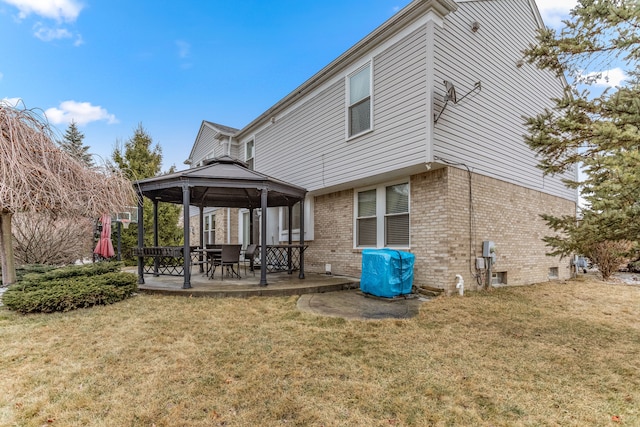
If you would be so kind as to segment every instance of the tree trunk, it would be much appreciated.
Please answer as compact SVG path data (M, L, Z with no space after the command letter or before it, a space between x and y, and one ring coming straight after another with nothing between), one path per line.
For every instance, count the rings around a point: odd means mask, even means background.
M2 281L4 286L12 284L16 282L17 278L16 279L15 261L13 249L11 227L12 212L2 211L0 214L0 260L2 271Z

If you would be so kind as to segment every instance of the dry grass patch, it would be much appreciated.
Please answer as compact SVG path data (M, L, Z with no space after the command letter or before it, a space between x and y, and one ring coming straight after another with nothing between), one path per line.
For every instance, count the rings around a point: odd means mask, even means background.
M584 282L542 284L467 295L463 298L440 298L422 305L419 316L411 320L349 321L297 312L294 298L230 299L200 299L143 295L114 305L64 313L22 316L0 308L0 391L0 425L41 426L223 426L291 425L308 426L439 426L640 425L640 287Z

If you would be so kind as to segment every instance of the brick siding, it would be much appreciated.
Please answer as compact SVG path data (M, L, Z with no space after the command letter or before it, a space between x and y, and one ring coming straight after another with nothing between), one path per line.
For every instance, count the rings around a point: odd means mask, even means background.
M494 271L506 273L508 285L522 285L548 280L550 268L557 267L560 280L570 277L568 260L544 255L548 249L541 238L551 232L539 214L570 215L575 214L575 203L564 199L491 178L471 173L472 197L472 232L470 235L470 220L469 175L468 171L450 167L446 167L412 176L410 180L411 190L411 252L415 254L414 283L443 289L449 294L455 292L455 274L463 275L467 289L475 289L475 257L482 255L482 240L495 241L497 260ZM354 190L348 190L315 197L315 238L306 254L306 270L312 272L325 272L325 264L331 264L333 274L359 276L361 272L361 251L353 248Z

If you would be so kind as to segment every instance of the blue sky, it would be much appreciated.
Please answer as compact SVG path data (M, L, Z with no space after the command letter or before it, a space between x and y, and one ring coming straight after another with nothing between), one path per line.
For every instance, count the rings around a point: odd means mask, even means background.
M163 151L163 171L174 165L181 170L193 144L202 120L209 120L240 129L406 5L411 0L250 0L236 1L222 0L167 2L140 0L0 0L0 99L21 100L27 108L40 108L62 135L72 118L78 123L91 152L103 158L109 158L116 144L126 142L140 122ZM556 27L575 4L575 0L538 0L545 24Z

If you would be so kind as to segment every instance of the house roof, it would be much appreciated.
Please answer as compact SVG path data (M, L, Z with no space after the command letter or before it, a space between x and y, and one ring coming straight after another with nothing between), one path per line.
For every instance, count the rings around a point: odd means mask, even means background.
M222 133L232 135L236 134L240 130L235 128L215 123L210 121L205 120L202 122L207 124L216 130L220 133Z
M203 120L201 127L191 152L184 164L190 164L196 144L205 125L210 126L225 136L238 137L279 113L301 98L314 90L345 67L349 66L353 59L371 49L425 14L430 12L441 18L458 9L455 0L414 0L368 35L314 75L297 88L259 116L241 130Z
M302 97L310 93L343 69L351 64L353 59L362 55L424 15L430 12L441 18L452 12L456 11L458 7L455 0L414 0L368 35L326 66L281 100L239 131L236 136L252 130L254 126L258 126L285 109Z
M267 206L291 206L303 198L306 193L306 189L276 179L255 171L248 169L245 163L227 156L223 156L208 161L205 165L170 174L145 179L137 181L134 184L139 193L151 199L176 204L183 204L183 187L188 186L190 190L190 196L189 205L207 207L261 208L261 193L264 188L268 190Z
M430 11L441 17L458 10L457 3L475 2L485 0L414 0L364 38L318 72L243 128L237 129L221 125L208 121L203 121L228 136L236 137L248 132L253 128L270 119L305 95L311 92L338 72L344 67L349 65L351 60L355 57L362 54L409 24L419 17ZM534 0L528 0L538 27L543 29L544 25L539 10Z

